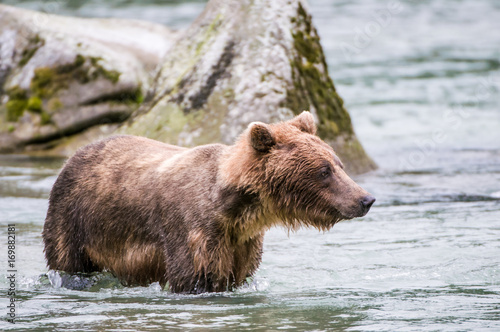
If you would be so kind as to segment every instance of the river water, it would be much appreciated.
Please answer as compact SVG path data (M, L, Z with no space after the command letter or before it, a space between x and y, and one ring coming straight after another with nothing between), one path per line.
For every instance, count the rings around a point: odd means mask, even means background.
M500 331L500 122L500 6L498 1L400 1L341 1L313 0L310 4L314 22L319 30L332 77L352 116L356 132L368 152L380 166L377 171L357 177L358 182L378 198L367 217L341 223L326 234L306 229L290 234L281 229L273 229L266 235L263 262L251 285L230 293L192 296L170 294L154 284L149 287L123 288L109 275L99 275L96 286L82 291L60 288L60 275L46 275L41 232L46 211L48 194L63 160L0 155L0 239L1 246L0 299L0 329L147 331L169 329L262 330L439 331ZM204 2L131 1L55 1L22 2L25 7L78 16L110 16L145 19L180 28L186 27L203 9ZM17 320L15 325L7 323L7 274L6 255L7 223L16 223L17 257Z

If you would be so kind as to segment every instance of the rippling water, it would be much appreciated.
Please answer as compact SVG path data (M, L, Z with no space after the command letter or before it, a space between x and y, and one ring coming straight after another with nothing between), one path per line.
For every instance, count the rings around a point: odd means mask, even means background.
M0 235L1 241L0 308L6 308L7 285L5 260L7 223L16 223L18 250L18 318L15 326L0 320L0 329L77 330L159 330L169 328L187 329L275 329L376 331L421 330L465 331L500 330L500 61L500 7L497 1L402 1L396 9L388 4L393 1L338 1L310 0L314 21L320 33L332 76L352 116L356 132L367 150L380 166L378 171L358 177L357 181L377 197L377 202L367 217L341 223L325 234L305 229L289 235L281 229L273 229L266 235L263 262L252 284L232 293L193 296L175 295L160 290L156 283L146 288L123 288L109 275L97 275L98 283L89 290L79 291L60 288L61 275L47 277L40 234L47 206L47 197L62 160L32 158L21 156L0 156ZM81 16L115 16L150 20L180 28L186 27L203 8L204 2L125 1L49 2L22 2L25 7ZM3 320L7 309L0 309Z

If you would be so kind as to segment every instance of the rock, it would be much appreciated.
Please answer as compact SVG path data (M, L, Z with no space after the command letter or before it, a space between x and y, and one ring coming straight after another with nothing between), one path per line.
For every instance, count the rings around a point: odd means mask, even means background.
M373 161L366 155L353 130L350 118L329 76L325 59L317 32L312 23L305 0L210 0L203 12L188 29L180 33L171 47L161 48L165 53L158 73L145 101L130 116L131 106L111 112L115 123L125 120L116 131L106 127L99 135L105 132L140 135L177 145L190 146L215 142L231 143L251 121L274 122L289 119L305 110L311 110L318 124L318 134L338 152L350 173L361 173L375 168ZM140 97L133 82L140 82L142 96L150 82L138 78L140 70L110 67L115 62L124 62L130 53L116 55L115 61L96 61L109 73L119 72L118 82L113 82L113 75L106 74L92 82L99 91L108 91L103 96L114 96L116 91L125 91L130 104L137 105ZM64 85L65 90L57 95L60 103L68 104L67 98L74 95L76 109L67 108L65 112L76 113L80 108L110 101L95 91L84 91L83 84L76 79L74 84ZM74 56L82 54L85 68L93 66L92 58L107 59L116 53L102 47L96 47L93 53L74 52L64 66L79 73L78 65L82 60ZM54 115L49 119L71 127L73 132L85 127L74 123L86 123L87 128L98 122L106 113L95 109L86 113L85 119L62 120ZM28 101L32 94L16 99L20 91L9 92L13 119L18 116L16 110L28 107ZM39 87L29 83L35 77L44 75L43 71L37 76L9 76L8 87L23 87L19 82L28 82L27 86ZM98 31L89 32L86 38L109 33L103 22ZM42 42L34 39L29 46L20 47L28 54ZM49 43L40 28L37 33L44 42L40 49ZM60 59L43 65L50 68L60 65ZM3 12L22 12L2 5ZM37 121L23 116L18 121L32 123ZM50 99L42 99L43 109L48 108ZM172 40L172 33L165 30L165 39ZM122 31L116 24L110 30ZM63 77L55 88L67 81ZM76 22L88 20L64 18ZM39 54L38 49L28 64ZM36 109L36 100L30 104ZM87 142L93 135L86 135ZM23 60L19 56L16 64ZM72 149L58 149L66 152ZM30 116L37 112L29 111Z
M137 108L152 85L158 64L171 46L177 34L162 25L132 20L110 19L84 19L59 16L30 11L0 4L0 103L0 152L8 152L25 149L32 150L38 143L42 146L52 146L54 140L61 142L60 138L98 126L107 127L109 123L121 123ZM88 133L81 137L88 141Z
M311 110L318 123L318 134L333 146L342 158L351 173L361 173L375 168L375 164L366 154L355 136L349 115L343 106L343 101L338 95L329 76L324 56L317 32L313 25L305 3L297 0L293 1L235 1L211 0L203 12L166 55L155 89L155 98L139 110L118 132L146 136L176 145L191 146L219 141L230 145L237 136L252 121L272 122L287 120L305 110Z

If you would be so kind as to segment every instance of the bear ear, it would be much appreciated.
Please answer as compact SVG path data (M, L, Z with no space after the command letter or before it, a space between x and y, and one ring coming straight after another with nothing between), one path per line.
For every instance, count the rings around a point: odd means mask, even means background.
M313 135L316 133L316 126L313 115L308 111L303 111L302 113L291 120L288 122L292 125L296 127L302 131Z
M256 150L260 152L268 152L276 143L270 128L269 126L263 123L259 122L254 122L249 125L250 131L250 138L252 147Z

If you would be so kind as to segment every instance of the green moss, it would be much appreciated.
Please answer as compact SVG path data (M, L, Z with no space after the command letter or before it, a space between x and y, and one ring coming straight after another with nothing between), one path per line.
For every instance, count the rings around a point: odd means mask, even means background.
M96 79L102 77L114 83L117 83L121 74L114 70L106 70L103 66L99 64L100 58L93 57L87 58L77 53L73 62L53 67L44 67L36 68L28 91L16 86L9 89L6 93L10 98L6 105L6 117L7 121L17 121L23 114L26 109L31 111L40 113L42 117L42 123L50 123L50 115L44 112L43 107L44 101L47 101L47 108L49 112L54 112L63 107L61 101L55 96L57 92L68 87L69 83L75 81L84 84ZM132 93L125 94L120 102L139 104L143 102L144 98L140 87ZM33 40L33 43L42 43L41 39Z
M40 98L44 98L52 96L60 87L54 82L58 81L55 78L57 73L53 69L46 67L41 67L34 70L34 76L31 81L30 88L35 95Z
M137 89L126 91L121 91L114 94L106 95L96 99L92 100L88 105L94 104L105 103L121 104L125 104L133 108L142 103L144 99L142 92L140 87L136 88Z
M9 97L9 99L26 99L27 93L27 91L23 89L16 85L16 86L13 87L7 90L6 93Z
M305 31L309 36L311 33L313 28L312 27L312 23L311 16L307 14L307 13L300 2L299 1L298 11L297 9L298 19L298 23L301 24L305 25Z
M28 98L27 107L27 109L34 112L41 112L42 110L42 100L39 98L35 96Z
M7 113L6 114L6 120L8 121L15 122L22 116L27 105L27 101L24 99L12 99L14 100L9 100L6 104Z
M135 96L135 100L137 104L142 104L144 101L144 96L142 92L141 88L138 88Z
M23 89L18 86L14 86L6 91L7 96L9 97L9 101L5 104L6 110L6 120L13 122L17 121L23 114L27 106L28 101L27 100L27 91Z
M35 69L35 74L31 82L30 87L33 94L40 98L51 98L58 91L68 87L69 82L74 81L85 84L98 78L103 77L114 83L118 82L120 76L119 72L112 70L107 70L98 63L102 58L90 57L88 62L84 55L77 54L73 62L53 67L42 67Z
M7 131L10 133L14 131L15 130L15 126L11 124L10 126L9 124Z
M90 57L90 62L92 66L96 69L92 72L91 77L92 79L96 79L100 76L101 76L107 79L113 83L117 83L121 74L120 72L113 70L107 70L101 65L98 63L103 59L100 57Z
M64 64L56 67L55 68L56 73L61 75L62 74L68 74L78 70L79 69L83 66L85 62L85 58L81 55L77 54L73 63Z
M142 104L144 100L144 95L143 95L141 87L139 86L138 88L134 90L129 93L122 93L120 97L119 101L131 104Z
M52 97L54 98L49 99L47 103L47 108L51 113L60 109L64 106L60 100L58 99L60 98Z
M299 31L295 34L293 34L294 42L295 49L311 63L318 63L321 59L322 55L322 51L319 42L319 37L305 34L301 31Z
M30 89L34 95L40 98L50 98L59 90L67 87L68 82L73 78L73 72L79 67L74 65L79 63L78 56L74 63L68 64L53 68L47 67L42 67L35 69L33 78L30 85Z
M36 44L40 42L44 42L44 40L37 34L30 40L31 42Z
M53 68L56 75L54 82L59 89L67 87L67 83L72 80L76 81L82 84L85 84L91 81L92 79L89 75L89 67L85 66L86 60L84 56L77 54L74 61L71 63L61 65Z
M48 124L52 122L51 119L51 115L43 111L42 111L40 115L41 115L41 124L44 125Z
M98 73L102 76L106 78L113 83L117 83L121 74L117 71L113 70L107 70L102 67L98 67Z
M313 106L319 117L318 134L325 139L332 139L342 133L353 134L352 124L349 115L343 106L343 101L339 96L336 91L332 81L328 74L327 65L317 32L312 25L311 16L307 14L299 2L297 17L291 21L294 28L292 32L296 54L291 61L292 72L293 88L287 92L286 106L298 114L304 110L310 110Z
M19 66L21 66L21 67L27 64L28 62L36 52L39 49L37 48L28 48L23 51L21 60L19 62Z
M45 44L45 41L38 36L40 35L37 35L32 38L29 41L27 48L23 50L21 59L19 62L19 66L23 66L29 62L29 61L38 50L41 47Z
M141 87L138 87L138 88L134 90L129 93L122 93L119 100L118 101L123 103L136 104L140 104L144 101L144 97L142 93Z
M102 57L89 57L90 61L92 65L93 66L97 66L99 61L103 60L102 59Z
M323 131L331 133L334 135L338 135L340 132L338 125L335 122L327 120L323 122L321 129Z

